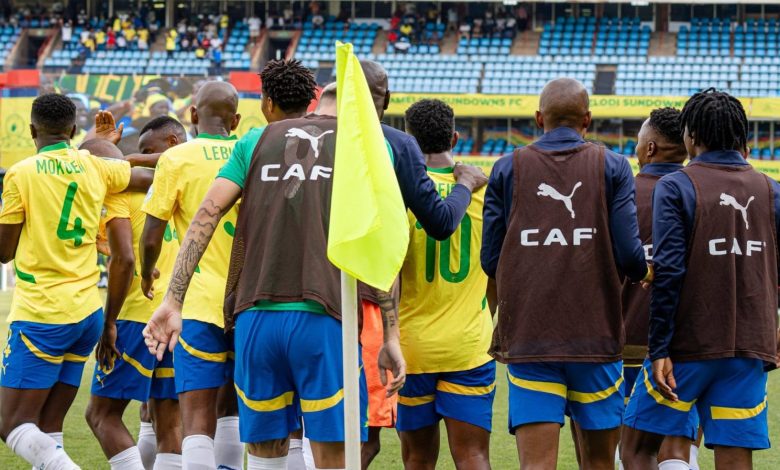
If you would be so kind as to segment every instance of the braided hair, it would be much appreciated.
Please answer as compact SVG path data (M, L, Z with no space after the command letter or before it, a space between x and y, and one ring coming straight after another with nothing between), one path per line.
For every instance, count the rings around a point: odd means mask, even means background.
M269 61L261 72L262 88L263 94L267 96L286 113L305 112L311 102L316 96L316 82L312 72L298 60L275 60Z
M718 91L713 87L695 94L688 100L683 109L680 118L680 129L682 134L687 129L695 145L701 145L710 150L731 150L744 151L747 145L748 123L745 111L740 101L727 93Z

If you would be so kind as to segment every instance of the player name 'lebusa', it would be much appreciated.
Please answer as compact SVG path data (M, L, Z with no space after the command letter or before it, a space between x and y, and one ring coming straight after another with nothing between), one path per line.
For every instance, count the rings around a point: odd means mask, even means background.
M299 163L295 163L288 168L282 176L281 164L269 164L261 166L261 180L267 182L283 180L287 180L294 177L302 181L306 180L310 180L314 181L320 178L327 179L331 177L333 169L332 168L319 165L313 165L307 176L303 166Z
M210 146L211 155L209 155L209 152L205 146L202 149L205 160L212 161L224 160L228 160L232 151L229 147L221 146Z
M36 170L38 174L54 175L75 174L83 173L85 170L80 162L64 161L56 159L38 159L36 162Z
M553 228L549 232L541 243L540 229L526 229L521 231L521 246L549 246L555 244L562 246L569 246L569 242L561 229ZM576 246L580 246L583 240L592 240L593 236L597 232L596 228L574 228L571 238L571 245Z

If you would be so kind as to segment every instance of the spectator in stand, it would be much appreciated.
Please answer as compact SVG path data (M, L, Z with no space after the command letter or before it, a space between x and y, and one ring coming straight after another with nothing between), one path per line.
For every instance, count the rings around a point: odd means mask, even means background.
M426 14L427 18L427 23L435 24L438 23L439 19L439 12L435 5L436 4L431 4L431 5Z
M471 37L471 26L468 22L464 22L464 23L460 25L459 30L461 39L470 39Z
M212 60L214 68L214 73L217 75L221 74L222 62L222 52L220 48L213 48L211 52L212 56Z
M73 38L73 24L71 20L69 20L62 25L61 35L62 33L62 39L63 43L67 44L71 42Z
M320 29L324 28L325 19L324 19L323 15L318 12L312 16L312 23L313 29Z
M112 28L115 33L121 31L121 28L122 24L121 19L117 16L116 15L113 19L112 24Z
M528 23L528 10L524 5L520 5L516 10L516 16L518 28L519 32L523 32L527 29Z
M484 30L483 27L483 18L476 18L473 20L473 24L471 32L471 38L482 38Z
M89 50L89 55L90 55L95 52L96 48L95 38L93 33L90 32L87 36L87 40L82 44Z
M458 14L457 10L453 7L447 10L447 29L451 31L457 31L459 27Z
M149 42L150 32L146 27L142 26L137 30L138 38L138 46L139 50L149 50Z
M109 28L107 35L107 47L109 50L113 50L116 46L117 45L116 36L116 32L111 28Z
M166 35L165 41L167 54L167 58L173 58L174 54L176 50L176 30L170 29Z
M104 30L100 29L98 29L95 33L95 37L96 49L99 50L105 50L106 48L107 36Z
M507 22L506 13L502 8L498 14L496 20L496 24L495 29L497 37L504 37L504 33L507 27Z
M250 39L253 44L256 43L259 37L261 28L261 20L254 14L248 21ZM314 24L314 17L312 21Z
M86 42L90 35L90 30L86 28L81 31L79 41L82 44L86 43Z
M128 45L128 43L126 39L122 33L120 32L121 33L117 35L116 41L117 49L121 51L123 51L127 49Z
M212 50L221 49L222 47L222 40L219 35L214 37L214 38L210 40L210 47Z
M414 32L414 29L412 25L408 23L404 23L400 28L400 33L402 37L403 38L407 38L405 39L411 40L412 33Z
M134 45L137 38L137 34L131 22L128 21L126 26L122 31L123 36L127 40L128 46L132 47Z
M491 11L486 11L484 20L482 24L482 30L485 37L492 38L496 28L496 21Z
M82 27L86 26L87 16L85 12L86 11L82 9L77 16L77 25Z
M200 46L199 44L195 50L195 54L196 58L201 59L205 59L206 55L206 50L203 46L202 43Z
M227 32L227 30L229 26L229 16L225 13L223 13L220 18L219 22L220 26L220 35L224 36Z

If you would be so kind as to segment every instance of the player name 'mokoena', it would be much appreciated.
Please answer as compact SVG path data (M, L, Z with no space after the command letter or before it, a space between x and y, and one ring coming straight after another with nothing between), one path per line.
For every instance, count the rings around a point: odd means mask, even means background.
M38 159L36 162L36 170L38 174L54 175L73 174L79 174L84 172L85 170L80 162L72 161L66 161L55 159Z

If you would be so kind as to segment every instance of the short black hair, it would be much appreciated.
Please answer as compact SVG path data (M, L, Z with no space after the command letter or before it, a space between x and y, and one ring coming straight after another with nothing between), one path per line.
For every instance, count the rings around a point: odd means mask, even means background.
M186 135L186 131L183 125L175 119L169 116L160 116L151 120L144 125L139 134L139 137L149 131L154 131L165 128L171 132L179 132Z
M428 154L450 151L454 132L454 113L452 108L441 100L433 99L425 99L415 103L407 109L405 116L407 129L417 140L423 153Z
M59 133L68 134L75 124L76 114L76 109L75 105L70 98L64 95L56 93L49 93L40 96L35 99L32 105L31 116L31 120L34 125L48 133L55 134Z
M650 115L649 122L650 126L670 143L676 145L684 145L682 134L680 117L681 113L678 109L670 107L665 107L653 110Z
M687 102L682 111L680 119L681 133L687 129L695 145L703 145L709 150L731 150L744 151L747 145L748 121L743 106L739 100L727 93L718 91L714 88L709 88L693 95Z
M313 73L298 60L273 60L268 62L260 74L262 82L262 92L286 113L305 112L312 100L316 98L316 83Z

